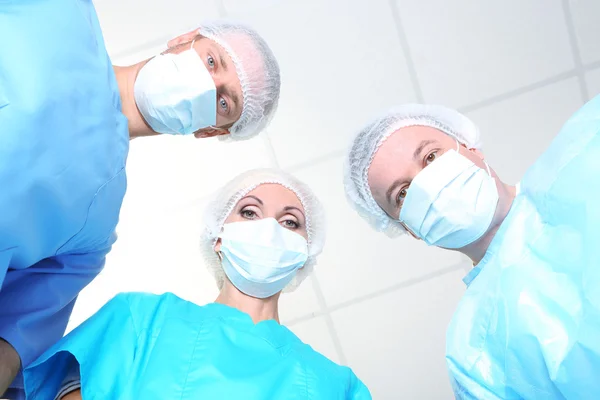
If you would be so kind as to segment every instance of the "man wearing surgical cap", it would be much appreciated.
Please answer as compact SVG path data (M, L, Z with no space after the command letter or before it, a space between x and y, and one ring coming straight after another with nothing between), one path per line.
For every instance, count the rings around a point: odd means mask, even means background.
M62 336L78 293L99 273L115 240L114 232L126 187L125 165L131 138L160 134L246 139L255 135L267 125L276 110L280 88L280 74L274 55L261 37L250 28L227 22L203 23L200 28L173 39L163 53L137 64L125 67L113 67L105 48L100 28L92 2L61 0L46 2L25 0L16 2L0 2L0 230L0 396L16 377L7 395L14 399L22 394L20 371Z
M503 183L485 159L476 125L458 112L440 106L406 105L390 111L362 129L355 138L346 160L345 187L349 201L374 229L395 237L406 232L429 245L460 252L471 258L475 267L464 279L467 288L447 332L446 359L456 397L462 399L596 399L600 393L600 232L600 213L597 201L600 195L600 96L582 108L567 122L546 152L530 167L517 187Z

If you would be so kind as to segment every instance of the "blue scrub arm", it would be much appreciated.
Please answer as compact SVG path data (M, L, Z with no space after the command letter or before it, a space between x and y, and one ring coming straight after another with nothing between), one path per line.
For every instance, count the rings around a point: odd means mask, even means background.
M103 250L89 253L63 255L45 259L26 269L18 269L8 270L0 294L0 337L12 345L20 356L22 366L26 367L63 336L78 293L101 271L105 263L105 256L110 249L111 242ZM21 399L23 394L23 376L21 370L8 390L9 398Z

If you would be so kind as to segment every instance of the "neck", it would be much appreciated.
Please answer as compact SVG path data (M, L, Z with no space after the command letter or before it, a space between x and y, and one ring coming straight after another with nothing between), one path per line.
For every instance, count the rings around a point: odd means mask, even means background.
M129 132L130 140L137 137L157 135L146 123L138 109L135 101L134 92L134 83L138 73L148 60L129 66L123 67L113 66L120 92L122 107L122 112L128 120Z
M500 182L498 185L499 195L499 202L489 230L485 233L483 237L475 242L459 250L461 252L470 258L475 266L482 260L501 225L504 221L509 212L516 195L516 187L505 184Z
M215 302L235 308L250 315L254 323L266 320L276 320L279 324L278 303L280 292L268 298L262 299L252 297L245 294L240 291L226 279L221 291Z

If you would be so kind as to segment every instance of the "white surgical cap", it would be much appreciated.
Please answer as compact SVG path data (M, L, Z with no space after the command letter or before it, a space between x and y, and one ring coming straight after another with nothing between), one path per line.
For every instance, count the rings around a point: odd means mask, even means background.
M290 292L296 289L300 284L312 271L316 262L316 258L322 251L325 241L325 219L323 207L310 188L288 173L273 169L257 169L243 173L235 178L218 191L206 209L203 222L204 227L201 239L201 252L204 260L210 272L214 275L219 289L223 286L225 275L219 258L214 249L218 236L222 230L224 223L239 201L257 187L263 184L279 184L295 193L303 207L306 220L306 228L308 239L308 259L304 266L298 270L293 280L284 288L284 292Z
M240 117L229 130L231 134L220 136L223 140L232 139L247 139L256 135L269 124L277 108L280 92L280 72L277 60L265 41L253 29L237 23L222 21L203 24L198 30L199 34L215 42L225 49L232 60L241 84L243 100L242 112Z
M375 230L385 232L389 237L394 237L406 232L400 222L393 219L377 204L371 192L368 182L368 172L377 151L390 135L402 128L412 126L426 126L440 130L470 148L481 150L482 146L479 130L471 120L454 110L442 106L417 104L407 104L390 110L367 125L358 133L352 143L345 162L344 180L345 192L350 203L357 211Z

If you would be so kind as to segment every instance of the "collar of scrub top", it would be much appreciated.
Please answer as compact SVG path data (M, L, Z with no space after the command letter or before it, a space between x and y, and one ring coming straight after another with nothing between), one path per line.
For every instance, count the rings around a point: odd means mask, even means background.
M209 315L216 317L226 322L233 324L235 328L253 334L262 338L276 348L280 348L295 343L302 343L298 337L287 328L274 320L269 320L261 321L255 324L249 315L235 308L219 303L211 303L204 306Z
M464 284L468 287L472 282L479 274L483 267L496 251L495 251L498 246L498 240L495 239L501 236L504 230L502 226L497 232L489 247L481 261L471 269L463 279ZM515 185L516 189L516 194L515 199L520 193L520 181ZM507 214L505 221L506 222L510 216Z

